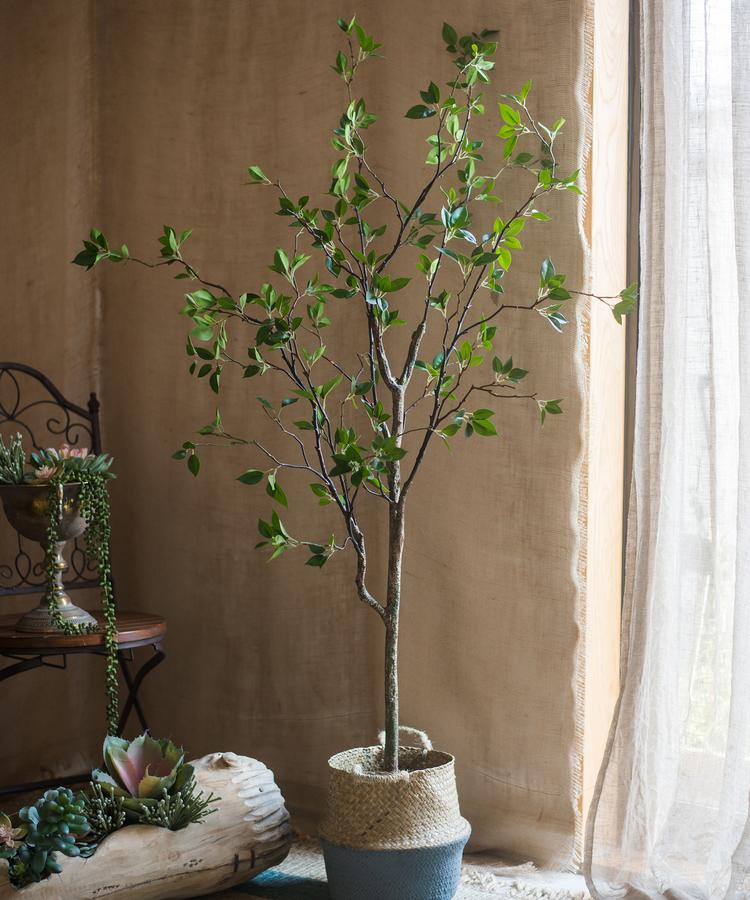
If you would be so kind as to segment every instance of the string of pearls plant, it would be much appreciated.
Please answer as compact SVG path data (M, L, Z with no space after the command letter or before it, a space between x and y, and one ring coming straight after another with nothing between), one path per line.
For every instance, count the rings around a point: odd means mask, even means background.
M116 609L112 583L110 560L110 509L107 481L115 476L109 471L113 459L106 454L94 455L85 447L72 447L65 443L59 450L50 448L32 452L27 463L21 435L17 434L10 439L7 447L0 436L0 484L48 485L47 518L44 568L46 579L45 599L51 618L58 630L68 635L88 634L99 630L96 624L68 622L62 615L59 602L64 591L60 578L61 564L57 550L64 513L65 485L78 484L77 504L79 516L87 523L84 535L87 560L98 569L104 621L103 625L106 660L106 711L108 734L114 735L118 733L119 713Z
M108 735L118 734L119 704L116 609L112 585L109 547L110 541L110 510L106 476L101 474L79 473L80 487L78 500L80 513L88 525L84 534L87 558L98 568L104 623L104 643L106 655L105 685ZM46 599L49 611L57 628L68 635L92 633L98 629L95 625L73 623L64 619L57 602L59 591L55 578L57 570L56 545L59 539L59 529L63 514L63 494L64 476L58 475L50 479L48 499L49 519L45 552L45 572L47 580Z

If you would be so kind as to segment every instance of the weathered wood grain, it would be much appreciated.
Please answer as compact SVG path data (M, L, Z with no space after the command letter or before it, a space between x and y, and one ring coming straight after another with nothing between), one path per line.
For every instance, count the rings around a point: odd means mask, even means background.
M259 761L229 753L215 753L194 762L196 778L202 790L220 796L215 812L204 822L176 832L145 825L129 826L107 837L89 860L59 857L63 870L61 874L18 891L9 884L7 862L0 859L0 900L98 900L103 897L151 900L201 896L239 884L262 871L281 862L288 853L291 840L289 817L271 771Z

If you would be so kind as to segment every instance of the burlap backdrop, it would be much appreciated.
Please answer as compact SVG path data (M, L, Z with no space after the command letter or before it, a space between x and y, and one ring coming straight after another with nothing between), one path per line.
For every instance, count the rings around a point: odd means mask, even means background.
M40 366L71 396L83 398L91 385L101 392L105 447L117 457L118 480L113 491L116 565L122 606L162 612L169 617L168 660L146 685L145 699L156 735L174 735L195 754L223 748L258 756L273 768L294 810L318 812L326 780L325 758L339 749L370 742L380 723L380 621L354 599L352 559L338 559L320 573L289 557L270 565L255 551L256 519L270 508L265 495L232 480L252 459L235 450L206 457L197 482L169 454L213 416L215 397L187 375L179 281L134 267L98 269L95 277L67 264L90 223L141 255L155 254L162 224L194 228L190 260L210 278L239 291L252 289L266 277L270 249L289 235L268 191L243 186L245 167L254 162L282 178L291 195L325 193L332 154L328 136L342 109L342 88L328 67L339 43L335 17L356 12L385 46L388 60L369 64L359 88L382 119L373 134L373 159L405 198L415 193L427 129L402 117L429 80L450 77L439 31L445 18L461 29L500 27L502 38L494 95L535 79L534 103L543 121L568 117L562 155L566 169L579 166L584 155L586 66L582 37L584 0L541 0L512 8L489 0L361 3L351 10L331 1L203 0L5 1L2 6L4 138L0 156L5 203L0 230L4 292L0 355ZM577 695L577 638L583 587L577 580L583 365L580 321L559 337L537 317L520 314L502 322L498 350L532 371L541 396L565 398L566 415L541 430L532 409L511 405L497 418L502 437L449 454L437 446L413 495L406 561L402 656L403 717L457 756L462 809L473 825L475 846L501 846L548 860L570 858L578 813L581 697ZM95 662L78 659L72 673L38 672L3 689L3 780L39 772L42 760L75 769L81 754L95 760L103 691ZM551 204L558 222L541 230L518 260L515 281L533 294L538 261L549 251L574 284L584 283L586 250L575 198L568 194ZM220 405L228 429L273 440L259 415L256 384L228 378ZM286 479L293 527L314 522L306 480ZM355 310L342 308L341 346L360 324ZM498 158L496 106L489 102L485 131ZM383 559L382 523L373 516L372 557Z

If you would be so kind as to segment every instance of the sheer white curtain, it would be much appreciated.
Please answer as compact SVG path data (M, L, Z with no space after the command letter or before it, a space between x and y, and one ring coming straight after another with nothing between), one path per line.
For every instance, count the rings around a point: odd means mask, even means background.
M621 696L589 823L586 854L588 884L596 897L750 898L750 828L747 824L750 783L750 157L750 0L641 0L642 145L641 246L642 271L634 462L623 630L623 680Z

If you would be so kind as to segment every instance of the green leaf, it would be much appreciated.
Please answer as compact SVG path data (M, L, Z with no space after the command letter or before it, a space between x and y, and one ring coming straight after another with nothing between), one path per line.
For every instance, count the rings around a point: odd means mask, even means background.
M426 91L420 91L420 95L424 102L431 104L438 103L440 99L440 92L438 87L435 83L431 81Z
M200 341L208 341L213 339L214 333L212 326L202 325L197 325L191 330L190 334L193 339Z
M520 126L521 122L520 112L506 104L500 103L499 108L502 119L509 125L515 127Z
M279 484L274 474L270 472L267 477L266 493L284 507L288 507L288 501L285 493Z
M393 293L401 290L409 284L411 278L407 277L402 277L391 279L386 276L380 276L377 283L379 288L386 293Z
M475 425L477 420L485 420L490 418L495 415L494 410L486 409L478 409L472 414Z
M317 389L317 392L322 399L325 399L338 385L342 379L342 375L339 374Z
M622 316L629 314L635 307L637 301L638 283L633 283L619 293L620 299L612 308L612 312L614 317L618 324L622 324Z
M502 269L506 270L510 267L512 260L512 255L508 249L502 245L497 248L496 254L498 262Z
M547 414L555 415L562 414L562 410L560 406L561 398L556 400L538 401L538 404L540 411L541 422L543 425Z
M335 65L332 67L339 75L344 76L347 74L347 59L344 53L340 50L337 52Z
M518 138L517 134L510 137L508 137L504 144L503 151L503 157L508 160L512 155L514 151L517 144ZM506 126L507 129L511 131L510 126Z
M364 382L359 382L353 385L353 392L355 396L365 396L372 388L374 384L370 381L366 381Z
M543 287L547 285L549 281L555 274L555 268L551 258L547 257L542 263L540 269L540 283Z
M309 486L312 491L319 499L319 506L326 506L333 502L333 499L328 489L325 485L318 483L311 483Z
M454 28L447 23L443 23L442 30L442 37L444 41L449 47L453 47L457 44L458 38L457 34Z
M73 264L84 267L88 270L92 268L99 260L101 258L95 249L86 249L79 252L72 261Z
M493 436L497 435L497 431L493 423L486 419L476 419L476 416L472 421L473 427L477 434L481 436Z
M436 109L419 104L412 107L406 112L405 117L412 119L424 119L436 115Z
M322 567L327 561L328 557L321 554L317 554L312 556L306 561L306 565L316 567Z
M271 181L269 180L258 166L250 166L248 169L248 174L252 180L251 183L256 184L271 184Z
M253 469L247 469L244 473L237 477L237 480L246 485L254 485L258 483L262 480L264 473L261 471Z
M196 477L199 473L201 465L199 457L194 453L189 456L187 462L187 466L192 475Z
M554 311L545 313L546 317L555 330L562 333L562 328L569 322L562 313L556 310Z

